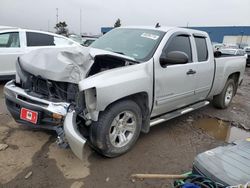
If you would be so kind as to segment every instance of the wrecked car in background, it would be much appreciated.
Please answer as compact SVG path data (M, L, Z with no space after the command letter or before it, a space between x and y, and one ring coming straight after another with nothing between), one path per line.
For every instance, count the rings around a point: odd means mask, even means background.
M84 155L83 148L87 141L101 154L110 157L116 157L128 151L135 143L139 136L140 132L147 133L152 126L202 107L208 105L211 100L217 108L228 108L237 90L238 86L242 83L246 60L245 56L226 56L215 58L212 45L207 33L191 29L163 27L158 28L150 27L128 27L114 29L93 43L90 48L82 49L77 48L69 50L47 49L41 49L20 57L18 62L16 79L6 83L4 92L8 109L17 122L31 126L56 130L58 134L60 145L69 144L73 152L81 159Z

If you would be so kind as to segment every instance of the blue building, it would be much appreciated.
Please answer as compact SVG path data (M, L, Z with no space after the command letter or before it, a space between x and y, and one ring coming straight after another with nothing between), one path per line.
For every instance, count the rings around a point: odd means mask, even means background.
M115 27L101 27L101 33L104 34L108 32L114 28Z
M233 43L233 37L236 41L238 36L238 38L242 38L242 42L247 42L246 38L249 38L250 36L250 26L220 26L216 27L190 27L190 28L204 31L208 33L210 37L213 42L224 43L222 42L228 43L230 42L224 41L227 38L231 38Z

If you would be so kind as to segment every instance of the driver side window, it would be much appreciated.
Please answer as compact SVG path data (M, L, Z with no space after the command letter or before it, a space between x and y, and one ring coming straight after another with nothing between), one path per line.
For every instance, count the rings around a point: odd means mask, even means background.
M188 35L178 35L174 37L173 37L169 43L168 42L165 48L164 47L164 51L167 55L169 52L176 51L180 51L186 53L188 57L188 62L192 62L192 51L191 47L190 38Z

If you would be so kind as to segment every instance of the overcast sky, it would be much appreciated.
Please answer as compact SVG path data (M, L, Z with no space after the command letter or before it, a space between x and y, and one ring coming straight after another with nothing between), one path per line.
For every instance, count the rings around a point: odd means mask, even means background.
M172 26L186 26L187 24L190 26L220 26L229 25L233 26L242 25L250 25L250 0L87 0L5 0L1 0L0 9L0 25L18 26L24 28L43 30L47 31L48 29L52 31L56 23L56 7L59 11L59 21L66 21L71 32L80 33L80 9L82 9L82 31L95 34L100 33L100 28L103 26L113 26L117 18L121 19L123 25L154 25L159 21L161 25Z

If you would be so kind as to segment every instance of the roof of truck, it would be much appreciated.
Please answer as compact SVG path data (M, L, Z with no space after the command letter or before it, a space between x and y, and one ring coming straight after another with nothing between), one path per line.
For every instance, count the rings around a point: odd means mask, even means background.
M18 27L6 26L0 26L0 30L4 30L13 29L18 29Z
M191 29L189 28L175 27L161 26L156 28L155 26L127 26L123 27L119 27L122 28L127 28L142 29L156 30L160 31L167 32L171 30L182 31L197 33L198 33L202 34L207 35L207 33L203 31Z

